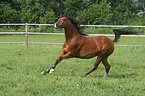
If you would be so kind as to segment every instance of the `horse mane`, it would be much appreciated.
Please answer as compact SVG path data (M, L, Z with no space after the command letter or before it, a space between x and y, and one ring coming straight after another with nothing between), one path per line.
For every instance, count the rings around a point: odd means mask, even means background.
M68 19L73 25L81 35L87 36L88 35L82 32L84 29L84 27L80 27L80 22L76 20L75 21L72 17L68 17Z

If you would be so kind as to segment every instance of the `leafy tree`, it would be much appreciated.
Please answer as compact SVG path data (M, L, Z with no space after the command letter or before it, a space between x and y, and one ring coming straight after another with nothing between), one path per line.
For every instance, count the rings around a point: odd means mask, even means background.
M145 8L145 0L139 0L135 2L137 10L138 9L139 10L143 10L144 12Z
M43 6L39 3L39 0L32 0L26 1L28 0L24 0L22 1L21 2L21 21L24 22L32 23L37 22L39 23L39 17L43 15L44 14L44 10Z
M88 20L89 22L89 24L114 24L114 22L116 22L115 24L127 24L129 20L129 22L132 22L134 20L143 20L144 16L138 18L136 14L140 11L144 11L145 9L145 0L139 0L135 2L132 0L1 0L0 3L0 17L1 23L26 23L24 22L33 23L54 23L54 19L61 15L62 14L67 14L73 17L75 17L79 20L81 20L83 24L88 24Z
M115 0L117 1L113 0L107 0L109 1L111 6L111 10L113 14L113 19L111 20L116 22L116 24L125 24L127 20L131 18L133 15L134 17L134 12L135 14L138 10L137 11L135 5L134 7L134 2L131 0Z
M18 18L16 10L11 8L9 4L0 4L0 8L1 6L0 11L0 19L1 21L0 22L3 23L7 23L10 22L8 23L13 23L17 21L18 20L17 16Z
M78 12L78 17L77 18L81 20L83 24L87 24L89 20L90 25L91 24L111 24L112 22L111 23L112 15L111 11L110 6L107 2L107 0L102 0L100 4L96 3L92 4L93 5L88 6L88 8L82 11Z
M64 9L64 14L68 14L74 17L78 16L77 15L77 12L86 8L87 2L87 0L67 0L63 1L64 8L63 11Z
M53 10L49 11L47 11L44 16L42 16L40 17L40 21L39 22L43 24L44 23L45 24L49 23L47 24L51 24L55 22L55 12L54 14Z

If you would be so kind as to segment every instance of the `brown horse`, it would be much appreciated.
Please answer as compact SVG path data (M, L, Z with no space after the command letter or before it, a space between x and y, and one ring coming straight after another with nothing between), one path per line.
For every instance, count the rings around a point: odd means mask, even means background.
M114 42L116 42L119 38L121 33L123 33L124 32L118 29L113 30L115 34L115 38L116 39L112 40L104 36L92 37L86 37L82 35L86 35L85 34L81 32L80 27L76 21L71 18L66 16L67 17L61 17L54 25L55 28L64 28L65 30L65 41L63 46L62 51L59 56L56 60L54 64L48 69L45 71L41 72L41 74L45 74L49 72L52 73L52 72L58 63L59 63L64 59L75 57L78 58L82 58L86 59L91 58L97 56L98 56L96 61L94 65L91 69L90 71L89 71L85 74L82 76L86 76L95 70L96 70L100 62L102 62L106 69L106 71L104 75L105 78L109 72L110 66L107 60L109 55L110 56L113 53L114 49Z

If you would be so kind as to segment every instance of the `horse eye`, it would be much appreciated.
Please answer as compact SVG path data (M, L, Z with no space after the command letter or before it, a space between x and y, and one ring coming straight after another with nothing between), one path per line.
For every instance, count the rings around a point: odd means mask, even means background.
M63 21L66 21L66 19L63 19Z

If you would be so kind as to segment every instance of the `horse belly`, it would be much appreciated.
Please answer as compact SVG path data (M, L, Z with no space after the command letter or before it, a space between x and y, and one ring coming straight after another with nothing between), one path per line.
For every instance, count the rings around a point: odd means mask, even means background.
M87 59L92 58L98 55L99 52L95 53L90 53L92 52L86 54L82 54L76 57L81 58Z
M94 57L98 55L99 54L99 50L97 46L92 46L89 44L87 45L82 47L78 53L77 52L77 57L80 58L85 58L85 59Z

